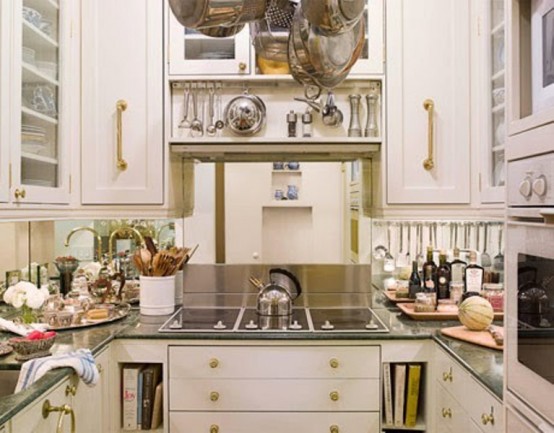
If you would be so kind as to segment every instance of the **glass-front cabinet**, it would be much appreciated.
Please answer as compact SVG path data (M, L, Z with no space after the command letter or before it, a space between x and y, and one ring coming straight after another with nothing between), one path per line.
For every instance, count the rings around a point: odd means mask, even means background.
M366 4L363 17L365 25L365 29L366 37L362 53L360 57L349 74L356 75L380 74L384 73L384 28L383 24L384 20L384 4L383 0L366 0Z
M476 91L476 99L479 105L477 112L480 116L475 120L481 124L477 129L480 133L479 141L481 148L481 191L483 203L499 203L504 202L506 171L505 155L506 133L506 93L505 52L506 33L504 0L479 0L479 15L476 24L476 33L479 41L478 50L480 58L479 65L479 87Z
M69 62L67 48L71 22L66 6L69 2L65 0L15 0L13 4L13 44L12 95L11 104L14 114L20 111L20 115L13 115L11 139L11 150L12 200L23 203L43 203L61 204L69 202L69 182L67 145L68 135L67 110L66 67Z

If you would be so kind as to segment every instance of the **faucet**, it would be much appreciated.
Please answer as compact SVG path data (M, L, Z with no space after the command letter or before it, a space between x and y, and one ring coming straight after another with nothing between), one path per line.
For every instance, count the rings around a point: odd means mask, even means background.
M175 224L174 222L170 222L170 223L163 225L158 229L156 238L159 246L160 243L160 241L161 233L166 229L175 230Z
M96 236L97 244L97 260L100 261L102 260L102 241L101 237L97 231L93 228L85 226L81 226L83 227L78 227L71 230L67 236L64 243L65 247L69 247L71 237L76 233L80 231L88 231L92 233L92 234Z
M113 260L113 240L116 234L130 234L137 238L140 244L140 245L144 245L144 239L142 235L141 235L139 231L132 227L122 227L115 230L110 234L108 244L108 256L110 261Z

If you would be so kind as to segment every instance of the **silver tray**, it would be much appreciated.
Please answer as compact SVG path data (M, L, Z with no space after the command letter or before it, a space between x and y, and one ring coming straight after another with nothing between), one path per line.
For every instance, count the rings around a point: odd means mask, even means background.
M58 331L69 330L89 327L106 324L117 321L126 317L131 309L130 305L126 303L122 303L120 304L116 304L115 308L111 316L105 319L91 321L93 320L83 319L83 323L62 327L53 327L48 325L48 330Z

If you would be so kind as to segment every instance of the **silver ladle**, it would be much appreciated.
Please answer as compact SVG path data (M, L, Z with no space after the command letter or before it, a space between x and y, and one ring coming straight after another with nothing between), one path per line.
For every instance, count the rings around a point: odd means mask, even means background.
M184 107L183 118L179 124L178 127L181 129L190 129L191 127L191 123L189 119L188 120L189 115L190 97L190 88L188 84L185 86L184 95Z
M206 129L207 133L208 136L212 137L216 135L217 131L216 124L215 126L214 119L215 115L214 110L214 91L213 87L210 87L209 90L209 108L208 106L209 111L210 123L207 127Z
M193 87L192 95L193 101L193 115L194 117L191 124L191 132L193 136L197 137L201 137L204 135L203 124L198 115L198 91L196 87Z

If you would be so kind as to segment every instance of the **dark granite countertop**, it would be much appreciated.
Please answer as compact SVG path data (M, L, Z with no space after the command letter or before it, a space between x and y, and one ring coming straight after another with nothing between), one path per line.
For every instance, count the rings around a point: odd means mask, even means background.
M285 333L249 334L245 333L210 333L162 334L157 332L159 328L170 316L147 317L138 315L138 311L131 311L125 319L109 324L87 328L77 331L60 331L52 350L53 354L64 353L82 348L89 348L94 353L99 353L112 339L140 339L173 340L177 339L214 340L338 340L396 340L433 339L494 394L502 400L503 378L503 361L502 352L488 349L442 336L438 331L443 327L456 326L457 322L417 322L403 315L400 310L387 300L382 291L383 279L374 277L374 284L377 289L373 296L373 310L391 331L386 334L337 333L330 334L318 333L289 334ZM50 372L26 390L0 399L0 426L50 388L72 373L71 369L58 369ZM0 359L0 370L9 370L20 369L20 364L13 354ZM0 341L10 338L11 334L0 332Z

